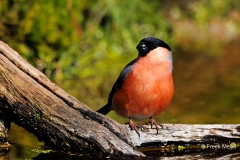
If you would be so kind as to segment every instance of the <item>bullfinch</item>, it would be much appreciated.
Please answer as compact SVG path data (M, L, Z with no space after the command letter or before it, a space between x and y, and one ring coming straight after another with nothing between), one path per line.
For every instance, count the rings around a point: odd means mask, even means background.
M148 118L150 118L151 129L153 125L155 126L158 134L158 124L152 117L160 114L167 106L170 102L172 98L174 91L174 86L172 74L173 67L172 60L172 55L171 48L163 41L159 39L152 37L148 37L141 40L137 46L138 54L137 58L127 64L120 74L113 86L108 98L108 103L96 112L106 115L112 110L115 110L116 113L124 117L129 118L129 127L135 130L140 138L139 130L139 125L135 124L131 119L138 120L142 120Z

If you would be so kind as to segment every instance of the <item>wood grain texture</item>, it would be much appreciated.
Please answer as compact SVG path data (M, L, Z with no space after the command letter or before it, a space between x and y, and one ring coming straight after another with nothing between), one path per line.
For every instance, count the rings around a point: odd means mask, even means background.
M27 62L17 53L4 43L0 41L0 105L0 110L5 113L17 124L23 127L37 136L39 140L43 141L47 144L56 148L79 152L90 151L98 153L101 152L108 154L118 154L144 156L143 154L134 149L131 143L124 127L113 120L93 111L57 86L45 77L46 76L33 67Z
M140 147L140 146L149 144L150 143L161 144L167 142L173 142L194 143L220 143L229 142L229 140L233 141L240 142L240 125L236 124L206 124L208 125L195 124L191 125L187 124L163 124L163 128L159 130L159 134L156 135L156 128L152 129L151 130L150 125L143 126L149 129L147 132L140 132L140 139L137 135L137 134L130 130L128 130L128 134L130 138L132 143L136 146ZM128 125L124 127L128 128Z

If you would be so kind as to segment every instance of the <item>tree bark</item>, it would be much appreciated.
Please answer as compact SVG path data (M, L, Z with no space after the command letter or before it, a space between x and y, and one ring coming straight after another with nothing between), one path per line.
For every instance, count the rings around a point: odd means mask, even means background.
M47 144L56 148L70 150L76 152L80 152L89 151L99 153L99 151L109 154L120 154L129 155L144 156L142 153L136 150L131 142L127 133L127 129L113 120L95 112L85 105L64 91L48 79L39 71L27 62L16 52L3 42L0 42L0 110L8 116L13 121L17 124L23 127L37 136L39 140L43 141Z
M194 124L190 125L186 124L162 124L163 127L158 135L156 135L156 130L154 129L150 129L146 132L141 132L141 138L139 138L133 134L129 134L131 141L134 145L135 146L142 147L146 145L146 146L150 146L150 143L159 145L160 144L180 143L183 144L218 144L216 143L223 144L231 144L228 142L232 142L239 143L240 141L240 125L235 124L207 124L209 125Z
M101 151L103 154L114 155L137 156L145 156L142 152L138 151L135 147L144 147L157 145L171 142L192 143L204 143L227 142L231 140L235 142L240 142L240 125L198 125L164 124L158 136L155 129L150 129L146 132L140 132L141 138L134 131L130 130L128 126L122 125L107 117L95 112L85 105L64 91L51 81L42 73L25 61L18 53L13 50L6 44L0 41L0 112L7 116L9 121L12 121L26 129L37 136L40 141L44 141L46 144L55 148L79 152L90 151L99 154Z

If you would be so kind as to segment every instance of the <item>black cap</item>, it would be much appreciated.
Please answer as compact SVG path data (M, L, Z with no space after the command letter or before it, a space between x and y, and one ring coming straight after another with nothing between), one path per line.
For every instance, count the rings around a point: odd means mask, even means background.
M159 39L152 37L148 37L143 39L139 42L139 43L136 48L139 52L140 56L144 56L150 52L152 50L156 49L158 47L162 47L168 49L170 52L171 50L171 48L163 41Z

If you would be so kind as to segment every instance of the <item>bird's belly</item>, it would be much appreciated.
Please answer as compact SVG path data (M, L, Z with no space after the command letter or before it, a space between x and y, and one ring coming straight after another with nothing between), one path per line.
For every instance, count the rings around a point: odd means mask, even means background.
M156 79L147 78L145 79L137 79L133 77L129 76L128 80L124 82L122 88L114 94L113 101L113 109L120 115L126 117L130 117L133 119L140 120L160 114L166 107L170 101L172 97L173 91L173 86L172 77L173 76L169 75L171 77L167 77Z

